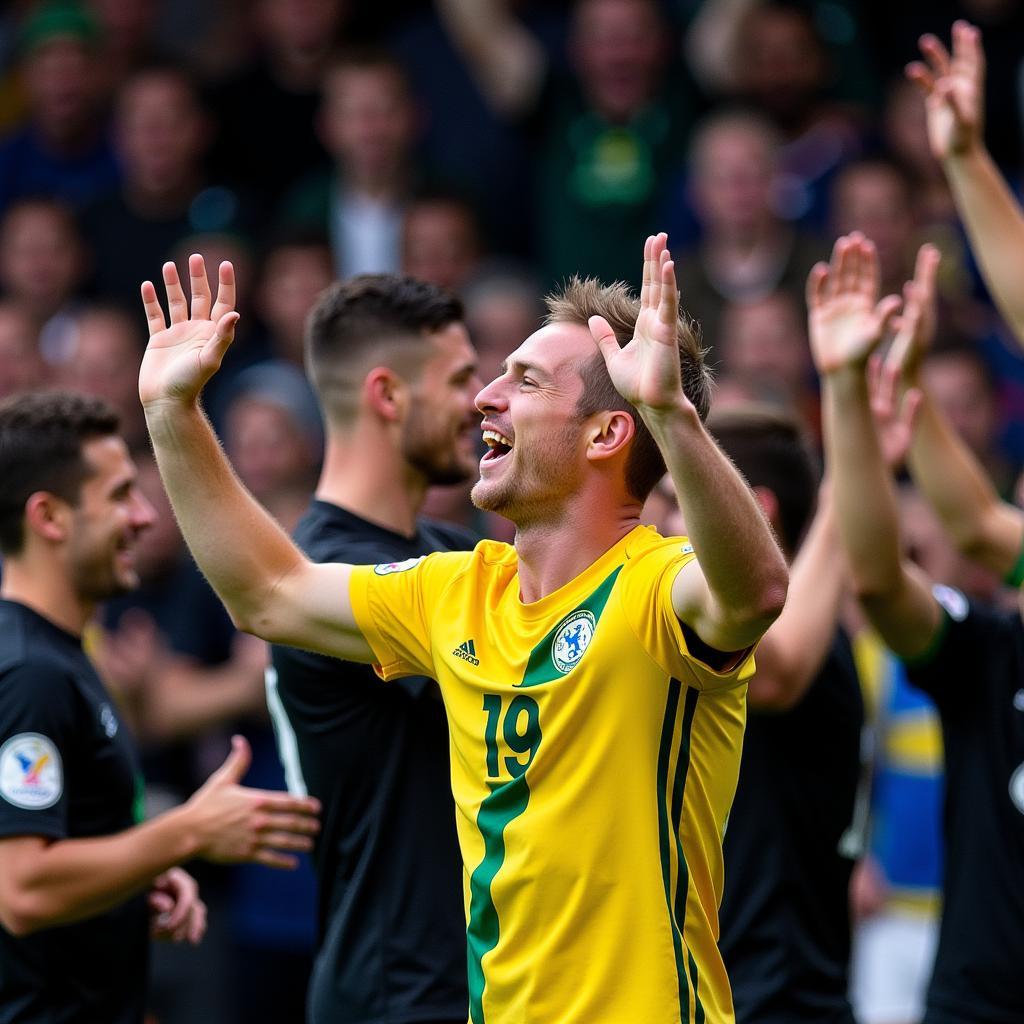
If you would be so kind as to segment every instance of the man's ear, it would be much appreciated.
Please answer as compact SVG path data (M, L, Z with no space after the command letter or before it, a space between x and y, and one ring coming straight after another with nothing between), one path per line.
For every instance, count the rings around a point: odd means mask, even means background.
M758 485L751 488L754 495L762 511L774 529L778 532L779 524L779 501L774 491L763 485Z
M619 410L607 410L596 414L592 419L588 431L587 458L596 461L607 459L621 453L634 437L636 430L633 418L629 413Z
M66 540L70 532L70 524L71 508L66 501L47 491L38 491L29 496L25 506L24 525L25 533L32 533L51 543L60 543Z
M376 367L367 374L364 380L363 390L364 400L377 416L386 422L397 422L404 418L409 398L406 383L388 367Z

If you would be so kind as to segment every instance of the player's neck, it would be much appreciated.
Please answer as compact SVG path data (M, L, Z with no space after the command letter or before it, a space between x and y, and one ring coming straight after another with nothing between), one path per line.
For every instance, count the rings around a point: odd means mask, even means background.
M317 499L337 505L358 516L403 536L412 537L416 531L416 518L424 500L427 484L420 474L410 469L393 445L381 438L356 432L342 437L329 434L320 478L316 491Z
M3 579L0 585L0 597L24 605L62 629L80 637L95 610L95 603L84 601L75 590L68 576L56 565L41 566L30 564L30 560L17 558L6 560L3 569Z
M517 528L515 543L518 563L520 598L525 603L532 603L542 599L576 578L639 524L640 505L633 505L595 516L592 508L578 505L566 510L557 522L541 522Z

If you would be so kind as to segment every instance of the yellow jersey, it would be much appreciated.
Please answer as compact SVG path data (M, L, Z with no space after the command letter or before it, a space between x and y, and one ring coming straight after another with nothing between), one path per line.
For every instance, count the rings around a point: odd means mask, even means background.
M754 670L751 656L727 674L714 672L691 655L670 599L674 576L695 554L684 538L664 539L650 527L637 527L571 582L536 603L521 602L515 548L486 540L470 552L434 554L404 563L356 568L350 594L356 620L378 660L377 672L386 680L410 674L426 674L439 682L450 725L452 782L464 865L471 1023L476 1024L722 1024L734 1021L729 984L716 943L723 878L722 835L737 782L745 717L746 680Z

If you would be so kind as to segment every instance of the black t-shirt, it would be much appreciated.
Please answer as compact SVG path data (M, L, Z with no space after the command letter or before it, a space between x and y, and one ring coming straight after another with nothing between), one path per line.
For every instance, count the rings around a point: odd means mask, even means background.
M384 684L369 667L275 645L273 655L280 709L270 687L270 702L288 775L299 772L307 790L323 803L322 829L314 856L319 885L320 947L310 984L309 1019L316 1024L346 1020L367 1024L464 1019L468 1011L466 946L461 863L451 788L447 721L436 683L421 677ZM414 538L400 536L329 503L315 501L295 531L296 540L314 560L364 564L398 561L440 550L467 550L474 538L457 528L421 520ZM287 754L293 737L299 764Z
M135 807L141 788L134 748L110 698L77 639L21 604L0 600L0 837L31 835L57 840L109 835L131 827L136 821ZM0 926L0 1024L138 1024L143 1020L148 952L148 916L145 897L140 895L105 913L74 924L50 928L16 939Z
M951 588L938 586L933 591L946 613L942 639L926 662L908 666L908 678L933 698L941 716L946 766L946 794L944 816L946 867L941 932L925 1017L927 1024L1016 1024L1024 1020L1024 626L1020 614L979 606Z
M860 776L860 744L864 713L860 687L849 642L843 632L837 632L828 656L801 702L783 713L749 711L737 792L724 837L725 885L720 916L720 947L732 985L737 1024L786 1024L790 1022L853 1022L847 996L847 975L850 947L848 888L853 861L847 848Z

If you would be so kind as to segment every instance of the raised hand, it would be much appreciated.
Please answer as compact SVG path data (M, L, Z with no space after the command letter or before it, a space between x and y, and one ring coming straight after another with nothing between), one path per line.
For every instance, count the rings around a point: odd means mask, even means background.
M140 370L139 393L143 406L166 401L193 403L205 384L217 370L232 340L239 315L235 310L235 284L233 266L227 261L220 265L217 298L213 302L203 257L195 254L189 257L191 311L173 262L164 263L163 272L170 322L168 326L154 286L149 280L143 283L141 293L149 328L150 337Z
M881 358L877 353L871 357L868 366L868 379L871 409L874 417L883 458L887 466L894 472L901 470L906 463L912 442L918 414L924 396L919 388L909 388L901 397L888 378Z
M667 246L667 234L647 237L645 245L641 305L631 341L621 348L611 327L603 317L594 316L589 319L590 330L604 357L612 382L620 394L638 410L665 411L690 406L682 391L678 326L679 308L673 261Z
M952 55L935 35L921 36L920 47L925 60L911 63L906 68L907 77L917 84L925 97L928 134L933 153L940 160L963 154L981 144L983 128L984 83L985 64L980 31L965 21L957 21L952 28Z
M881 340L900 305L900 297L892 295L879 299L880 279L877 254L873 243L857 231L836 240L830 264L819 263L810 272L807 287L810 343L815 364L820 374L825 375L847 368L863 368Z
M292 797L289 793L246 788L240 784L251 762L251 752L247 742L240 735L232 738L232 750L223 764L190 799L185 807L200 843L199 856L217 863L255 862L272 867L289 869L298 866L294 853L312 849L312 838L319 830L319 803L311 797Z
M913 281L905 283L903 311L893 322L897 331L884 363L883 384L894 393L901 380L911 382L915 380L923 359L934 339L937 321L936 277L941 255L935 246L926 243L918 250Z

